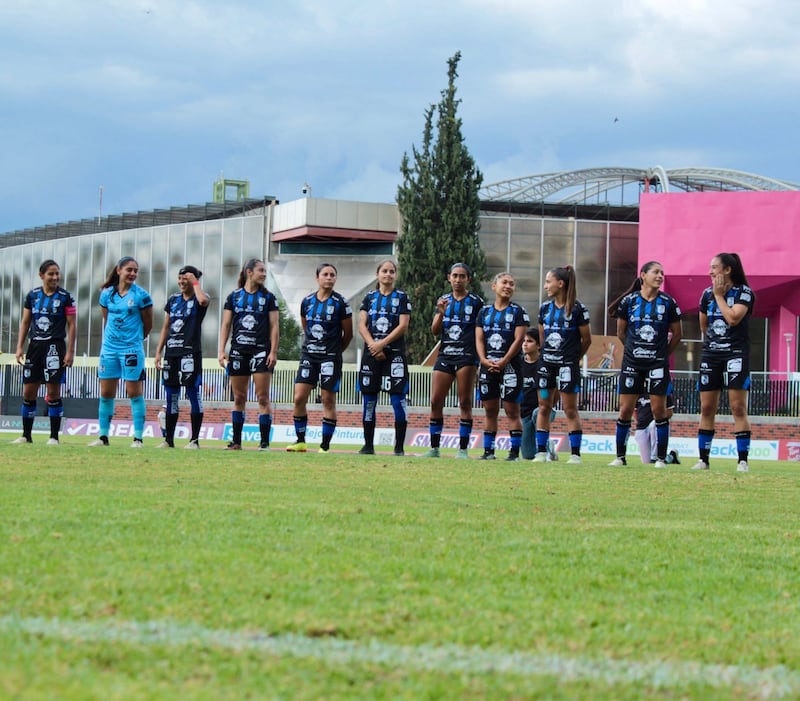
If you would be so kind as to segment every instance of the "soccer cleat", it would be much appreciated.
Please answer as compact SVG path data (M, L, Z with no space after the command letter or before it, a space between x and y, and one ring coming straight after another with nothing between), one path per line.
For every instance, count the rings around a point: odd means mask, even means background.
M520 461L520 459L519 454L515 453L509 453L509 454L505 459L505 461L511 462L515 462Z
M190 440L190 441L185 447L184 445L184 449L191 450L195 450L199 449L199 445L198 440L194 439L196 440Z
M467 459L469 458L467 449L458 449L458 450L455 456L456 459Z
M297 442L286 447L286 452L307 452L307 447L305 442Z
M549 461L558 461L558 454L556 449L557 445L556 440L552 439L548 441L547 448L548 457Z
M168 441L164 440L155 447L159 449L170 448L174 448L174 444L170 444Z
M59 446L60 444L58 439L56 438L50 437L52 438L49 438L45 445L50 446Z
M546 452L537 452L532 461L536 463L544 463L548 461L548 456Z
M32 443L32 439L28 438L24 436L21 436L11 441L12 444L27 444Z
M494 452L489 451L487 450L478 458L481 460L496 460L496 456L495 456Z
M437 447L434 448L430 448L427 452L422 455L423 458L440 458L440 449Z
M709 468L709 464L701 460L700 460L690 469L695 470L708 470Z
M109 441L107 436L99 436L98 438L88 444L89 447L109 447Z
M667 457L667 462L673 464L680 464L679 453L675 450L670 450Z
M134 438L130 446L132 448L144 448L143 444L142 439Z
M330 452L330 450L329 448L319 447L317 452L320 454L326 454Z
M268 451L270 450L270 446L268 442L261 442L259 446L258 450L263 452Z
M364 445L358 452L358 454L363 455L374 455L375 453L374 447Z
M654 464L654 468L662 469L667 467L667 463L663 460L659 459L657 459Z
M393 452L393 456L398 457L404 457L405 455L403 448L398 450L396 450Z
M749 472L749 466L747 461L739 461L737 465L737 472Z
M580 455L576 454L571 454L568 460L567 459L567 464L573 465L582 464L582 459Z
M622 466L627 466L626 456L618 456L607 465L617 467Z
M242 447L240 443L230 442L229 442L227 446L226 445L225 450L229 450L238 451L242 450Z

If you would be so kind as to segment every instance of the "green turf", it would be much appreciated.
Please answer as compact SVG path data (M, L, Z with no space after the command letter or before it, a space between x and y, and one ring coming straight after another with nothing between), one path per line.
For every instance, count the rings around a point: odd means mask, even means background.
M800 691L800 465L754 461L748 474L736 474L734 461L717 461L709 472L691 472L687 466L609 468L609 456L584 456L584 465L514 463L361 456L351 453L229 452L207 444L201 451L132 449L120 438L109 448L90 449L77 437L59 446L0 444L0 699L466 698L693 699L797 698ZM124 638L125 625L163 625L161 636ZM503 661L494 670L479 663L484 652ZM329 642L349 646L340 658L325 646Z

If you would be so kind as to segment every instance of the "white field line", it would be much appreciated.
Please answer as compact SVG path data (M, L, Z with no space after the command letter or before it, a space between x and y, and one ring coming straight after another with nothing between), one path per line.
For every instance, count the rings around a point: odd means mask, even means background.
M395 645L374 640L365 643L327 638L312 638L295 634L272 635L259 631L240 632L210 629L193 624L177 624L169 622L102 621L84 622L45 618L24 618L13 616L0 617L0 631L26 634L71 642L172 646L205 646L237 651L256 651L271 655L316 659L328 664L341 665L356 663L378 664L393 668L412 668L434 672L555 677L564 682L595 680L609 685L640 683L652 688L667 689L694 684L742 690L762 699L793 698L800 696L800 673L782 666L759 668L752 666L706 664L695 662L668 661L598 660L573 658L559 655L540 655L521 652L505 652L453 645Z

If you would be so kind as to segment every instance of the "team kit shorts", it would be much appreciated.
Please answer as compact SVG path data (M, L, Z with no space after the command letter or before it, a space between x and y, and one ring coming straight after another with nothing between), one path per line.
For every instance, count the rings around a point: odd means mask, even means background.
M238 376L250 376L254 374L269 372L274 372L273 368L268 367L267 363L271 348L254 352L248 352L237 349L231 349L228 358L227 371L229 376L233 377Z
M126 381L136 382L145 380L145 357L144 350L140 347L116 351L102 349L99 359L98 379L122 379Z
M715 391L723 388L749 390L750 386L750 356L738 355L729 355L715 356L703 354L701 358L698 381L698 391Z
M202 356L198 354L164 356L162 363L162 384L166 387L174 388L187 387L199 387L202 383Z
M405 395L408 390L409 378L407 362L401 353L387 354L385 359L379 360L368 354L363 355L359 376L359 387L362 394L369 395L377 395L381 390L393 395Z
M342 369L342 355L333 356L315 357L303 353L295 378L295 384L307 384L313 386L319 385L320 389L335 392L339 391Z
M433 369L435 371L443 372L455 376L459 371L465 367L476 367L478 363L477 359L471 359L467 357L455 358L442 358L440 355L436 360Z
M671 376L668 365L649 368L638 369L624 363L620 372L618 390L620 394L633 394L637 395L644 394L660 396L666 396L672 392Z
M507 364L501 372L490 372L482 367L479 374L478 381L479 396L482 401L500 399L505 402L519 403L522 398L523 382L521 362L516 360Z
M580 363L577 361L571 364L561 365L551 365L544 363L541 364L537 372L537 387L538 391L557 388L560 393L574 394L580 392L581 388Z
M43 383L52 384L61 383L64 376L64 359L66 352L66 344L64 340L50 340L52 341L31 342L27 349L23 371L23 384L33 383L38 385ZM55 352L51 354L51 345Z

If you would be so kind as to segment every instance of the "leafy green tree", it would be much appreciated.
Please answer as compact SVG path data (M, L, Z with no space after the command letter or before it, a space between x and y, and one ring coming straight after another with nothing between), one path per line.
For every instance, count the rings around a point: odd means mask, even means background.
M299 360L300 356L302 329L289 312L283 299L278 299L279 311L279 330L280 336L279 341L278 358L281 360Z
M483 178L465 144L461 130L462 120L456 115L460 100L456 98L455 82L461 54L457 52L448 62L448 87L441 92L441 101L426 110L421 148L412 147L412 157L405 153L401 165L403 181L398 189L397 202L402 219L401 235L398 241L399 285L411 296L414 309L406 338L410 362L420 363L436 343L429 330L437 298L450 289L446 279L449 268L455 262L466 262L472 269L475 280L471 289L480 294L480 281L485 278L486 270L485 256L479 245L480 209L479 191Z

